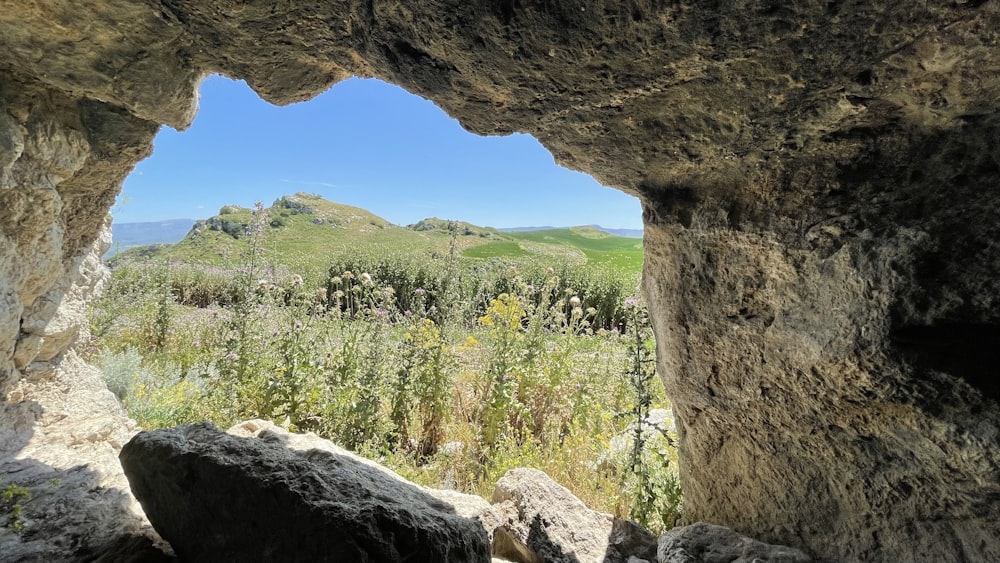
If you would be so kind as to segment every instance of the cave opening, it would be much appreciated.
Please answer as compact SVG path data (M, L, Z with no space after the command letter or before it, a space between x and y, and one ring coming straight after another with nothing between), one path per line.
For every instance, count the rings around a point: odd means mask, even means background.
M541 467L597 508L662 528L679 518L680 494L672 415L655 368L652 331L638 291L642 262L641 217L637 199L556 164L550 153L531 136L485 137L470 133L430 102L381 81L350 79L309 101L278 108L262 100L243 83L213 75L202 82L199 113L187 131L160 130L152 156L136 165L113 212L112 277L91 322L101 328L93 358L115 393L143 428L171 426L207 418L224 428L240 420L264 417L294 430L316 432L341 445L377 457L392 450L410 473L424 471L424 484L454 487L488 497L500 470L513 464ZM613 505L602 492L617 481L634 488L654 483L671 494L630 510L627 500ZM180 217L195 217L169 240L151 241L143 227L165 228ZM198 398L221 388L234 400L224 409ZM385 322L387 329L352 329L344 319ZM121 325L146 323L142 337L122 333ZM135 297L135 279L144 281L147 299ZM132 247L133 240L176 245ZM176 414L160 415L172 400ZM433 472L425 468L436 463L449 469Z

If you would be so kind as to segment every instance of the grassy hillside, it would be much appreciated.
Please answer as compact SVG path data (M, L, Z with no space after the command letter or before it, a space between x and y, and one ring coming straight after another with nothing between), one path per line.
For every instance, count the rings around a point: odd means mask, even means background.
M643 255L642 240L615 236L592 227L581 227L527 231L508 233L512 238L521 242L531 242L567 246L579 250L586 256L588 264L607 266L620 270L637 272L641 270Z
M219 266L238 263L248 247L249 231L259 227L264 238L264 257L271 264L284 266L310 280L319 281L326 273L331 263L346 255L365 253L433 258L447 255L454 244L461 257L469 261L503 259L521 263L557 263L608 267L624 274L638 274L641 269L642 255L641 241L611 235L590 227L508 233L463 222L429 218L407 227L397 226L364 209L330 202L317 195L299 193L277 199L271 207L264 209L256 227L253 209L225 205L215 217L196 222L189 235L177 244L130 249L118 257L118 261L145 260L162 256L176 262Z

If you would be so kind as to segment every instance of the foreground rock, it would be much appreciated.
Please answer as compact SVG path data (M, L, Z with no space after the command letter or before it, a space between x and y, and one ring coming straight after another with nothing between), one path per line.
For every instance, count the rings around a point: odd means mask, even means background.
M69 352L57 366L37 361L26 372L27 376L16 384L7 401L0 404L0 491L12 485L26 489L31 497L18 499L21 506L20 526L15 526L12 512L4 509L4 501L0 499L0 561L59 563L93 559L103 561L155 561L164 559L164 555L152 545L163 543L152 530L131 493L117 458L120 447L137 432L113 395L104 385L97 370L87 365L74 354Z
M234 437L206 423L137 434L123 449L120 458L132 489L154 526L184 561L278 561L282 562L351 561L389 562L408 561L447 562L489 562L490 550L484 529L477 521L460 515L455 507L379 467L333 446L303 451L289 447L289 434L243 428L246 432L259 434L259 438Z
M520 468L511 470L496 483L492 508L481 517L488 530L493 530L493 550L496 555L524 563L627 563L631 556L652 561L656 555L656 539L651 533L632 522L589 509L568 490L537 469Z
M743 536L728 528L704 523L697 523L692 525L673 529L660 536L657 554L659 563L755 563L759 562L776 563L812 563L814 560L799 550L788 547L768 544Z

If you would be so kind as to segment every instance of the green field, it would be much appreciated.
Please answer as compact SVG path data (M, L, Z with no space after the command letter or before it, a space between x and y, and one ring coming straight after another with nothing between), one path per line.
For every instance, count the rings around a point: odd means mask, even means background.
M573 228L550 229L510 233L511 237L517 240L570 247L582 251L587 258L587 263L592 265L607 266L629 272L641 272L643 256L642 240L611 235L592 227L575 227Z
M465 257L482 259L504 257L522 257L530 254L516 241L497 241L475 246L465 249L461 255Z

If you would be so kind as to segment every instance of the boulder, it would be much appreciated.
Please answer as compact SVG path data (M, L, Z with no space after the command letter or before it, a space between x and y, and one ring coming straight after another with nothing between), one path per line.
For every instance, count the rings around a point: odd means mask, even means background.
M627 563L632 556L652 561L656 554L656 537L635 523L589 509L568 490L537 469L519 468L510 470L497 482L493 498L493 507L480 517L486 528L493 531L492 542L494 554L521 563Z
M100 372L70 351L57 365L34 361L25 371L25 378L15 384L6 402L0 402L0 492L11 486L22 487L29 494L18 499L21 509L19 531L10 519L9 504L0 498L0 561L18 561L55 563L99 559L111 549L111 553L120 553L122 538L130 538L131 546L146 545L151 558L163 556L155 547L164 544L153 531L131 493L117 457L121 446L138 431L102 380ZM104 557L105 561L130 561L134 559Z
M369 461L350 455L329 443L309 448L299 437L272 429L243 425L233 433L256 434L257 438L228 434L207 423L140 433L124 446L120 458L132 489L153 525L184 561L368 561L489 562L490 552L486 534L480 522L459 514L459 509Z
M659 540L657 555L659 563L811 563L815 560L797 549L784 546L767 544L744 536L726 527L699 522L691 525L672 529L662 535Z

